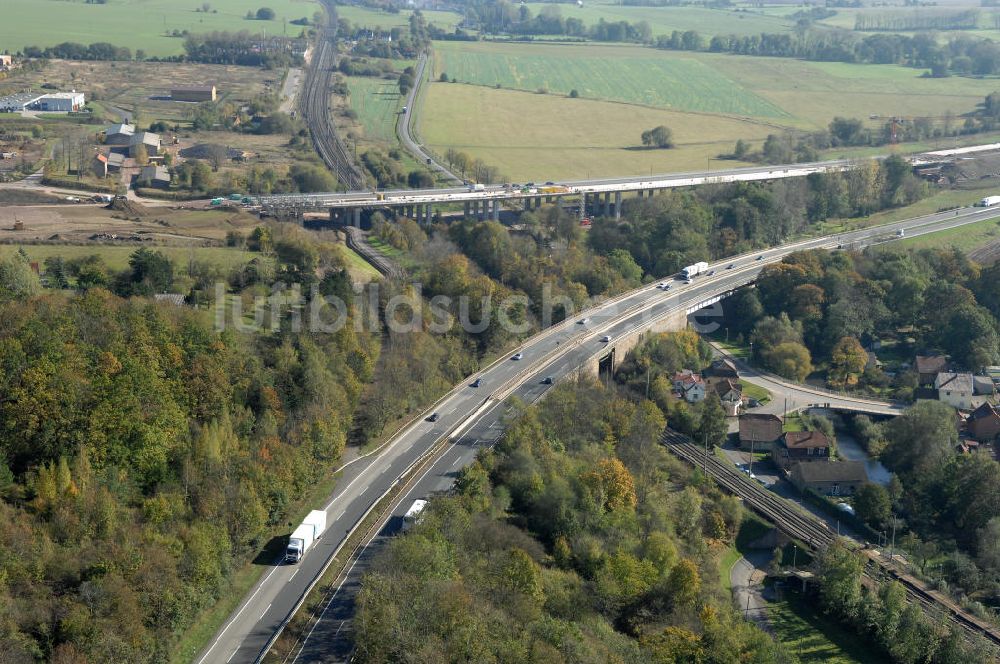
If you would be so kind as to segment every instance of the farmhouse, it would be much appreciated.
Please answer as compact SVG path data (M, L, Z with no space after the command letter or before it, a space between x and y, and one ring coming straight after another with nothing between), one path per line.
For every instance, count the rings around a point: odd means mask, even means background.
M933 384L939 372L946 371L948 363L946 358L940 355L928 356L921 356L917 355L915 359L915 369L918 374L918 379L921 386Z
M166 167L154 165L148 165L143 168L137 178L137 185L163 189L169 188L171 177Z
M831 456L831 443L825 434L819 431L812 431L786 432L782 438L778 440L774 447L773 456L775 463L783 469L788 470L797 462L829 461Z
M106 154L100 154L96 155L92 164L92 170L97 177L108 177L109 174L120 171L124 164L125 156L116 152L109 152Z
M934 381L934 387L938 393L938 399L958 409L968 410L974 408L973 393L973 379L970 373L959 373L943 372L938 374Z
M145 146L148 157L156 156L159 152L161 144L161 140L159 135L151 132L140 132L133 135L129 142L129 156L135 158L139 145Z
M125 147L129 146L132 139L135 133L135 126L131 124L116 124L108 127L104 130L105 138L104 145Z
M791 481L799 490L803 491L808 489L824 495L836 496L853 494L864 484L868 482L868 477L864 462L860 461L841 461L828 463L797 463L793 465L790 474Z
M775 444L782 436L783 424L782 418L773 414L751 413L742 415L739 419L739 437L741 449L748 449L752 447L758 451L772 450Z
M200 86L180 87L171 89L171 99L175 101L194 102L213 102L217 100L217 88L213 85L207 86Z
M688 369L676 372L672 381L674 390L680 394L687 401L691 403L702 401L705 397L705 383L700 375Z

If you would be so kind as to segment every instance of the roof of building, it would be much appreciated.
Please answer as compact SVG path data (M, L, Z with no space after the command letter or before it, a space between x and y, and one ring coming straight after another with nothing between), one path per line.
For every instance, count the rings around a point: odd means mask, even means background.
M916 371L921 374L938 373L946 369L948 363L946 357L940 355L922 356L917 355L915 362Z
M168 170L166 167L158 165L147 165L141 169L139 177L140 180L160 180L169 182L171 178Z
M773 414L753 413L741 415L739 419L739 433L741 439L751 439L763 441L773 441L781 436L783 421L779 416Z
M995 393L996 388L992 378L989 376L973 376L973 383L974 393L978 395L991 395Z
M135 132L135 126L131 124L120 123L111 125L105 129L105 134L109 136L114 135L127 135L132 136Z
M118 152L109 152L107 156L107 161L109 165L116 166L121 166L124 164L125 156Z
M820 482L868 482L868 476L864 461L831 461L816 463L799 463L794 465L791 472L796 475L805 483Z
M720 358L713 361L711 365L711 371L715 372L738 373L738 369L734 362L727 358Z
M75 99L83 97L84 93L72 91L73 92L61 92L49 93L44 95L39 99Z
M990 418L1000 418L1000 410L995 406L987 402L984 402L967 416L966 421L968 422L981 419Z
M940 372L935 379L935 387L939 390L943 389L953 391L967 393L971 394L973 390L973 381L972 374L966 373Z
M182 86L172 87L171 90L177 92L210 92L216 89L215 85L209 85L205 86Z
M96 155L96 159L104 163L108 163L108 157L105 155L100 153Z
M732 392L742 393L742 388L740 384L732 379L726 378L727 379L720 380L714 383L714 389L720 396L724 396Z
M830 442L823 432L816 430L809 431L787 432L784 434L785 446L790 449L822 448L826 448L830 446Z
M141 143L147 145L153 145L159 147L161 143L160 135L149 132L140 132L135 134L134 134L130 140L130 145L137 145Z

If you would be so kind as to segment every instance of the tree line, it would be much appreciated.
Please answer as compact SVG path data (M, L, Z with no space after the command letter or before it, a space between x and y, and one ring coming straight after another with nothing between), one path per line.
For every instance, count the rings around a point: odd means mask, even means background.
M978 29L980 14L978 8L958 11L941 11L925 12L915 11L907 13L901 12L895 12L859 13L856 17L854 29L858 31L919 31L942 30L967 30Z
M0 260L0 316L4 321L0 337L0 534L0 625L6 658L12 661L99 661L162 662L174 657L178 639L201 612L232 592L231 575L260 552L273 534L287 532L301 509L300 499L337 464L363 384L369 381L378 351L370 338L348 325L336 335L297 333L284 326L267 334L216 331L207 312L134 298L126 300L93 283L82 295L37 294L37 277L16 258ZM130 272L156 290L170 275L161 261L134 260ZM334 260L331 274L344 269L336 249L283 238L319 260L324 253ZM92 273L94 268L81 265L76 284Z
M522 408L494 451L486 451L459 475L454 496L433 499L422 522L392 542L363 580L355 625L358 660L372 664L414 658L423 661L609 661L662 664L684 661L726 661L791 662L794 658L764 633L739 617L718 582L717 541L732 542L743 518L739 503L701 480L656 443L665 420L652 402L631 400L588 381L555 388L540 407Z

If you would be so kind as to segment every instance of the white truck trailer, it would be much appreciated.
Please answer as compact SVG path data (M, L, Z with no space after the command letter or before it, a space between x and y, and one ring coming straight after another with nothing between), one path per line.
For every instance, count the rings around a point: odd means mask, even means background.
M982 207L989 207L994 206L1000 204L1000 196L996 195L992 196L988 196L981 199L977 205L977 206Z
M681 270L684 279L689 279L708 270L708 263L703 261L686 267Z
M284 562L294 564L300 561L316 541L320 539L327 526L325 510L312 510L301 525L290 535L285 554Z
M414 501L403 517L402 532L406 532L408 530L414 525L418 523L423 512L427 504L427 500L419 499Z

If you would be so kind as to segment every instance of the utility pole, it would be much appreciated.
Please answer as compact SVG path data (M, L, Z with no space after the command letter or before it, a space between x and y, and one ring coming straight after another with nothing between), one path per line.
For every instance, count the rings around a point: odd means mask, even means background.
M797 569L797 545L793 544L793 569Z
M895 539L896 527L896 523L897 519L893 513L892 532L892 538L890 548L890 562L893 562L894 552Z
M646 380L646 385L645 398L647 399L649 398L650 380L650 370L651 366L647 365Z
M707 477L707 463L709 451L708 444L708 440L707 433L703 434L705 449L705 453L703 467L704 472Z
M751 436L751 444L750 459L748 467L749 473L748 473L750 478L753 479L753 474L752 470L754 458L754 452L756 432L754 429Z
M751 594L750 587L748 579L747 592L747 604L745 612L745 619L747 619L750 607Z

